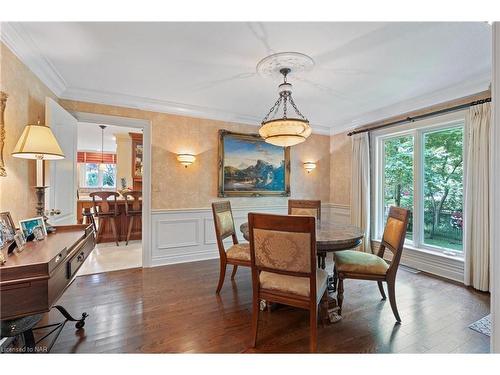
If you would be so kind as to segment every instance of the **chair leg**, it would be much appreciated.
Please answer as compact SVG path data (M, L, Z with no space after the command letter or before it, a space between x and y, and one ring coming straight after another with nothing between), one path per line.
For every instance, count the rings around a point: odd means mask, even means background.
M315 301L314 300L314 305L311 307L310 312L310 352L315 353L317 350L317 306Z
M234 280L238 267L237 265L233 265L233 270L231 275L231 279Z
M382 297L382 300L386 300L386 294L385 294L382 281L377 281L378 287Z
M104 226L104 223L105 219L101 217L98 220L98 225L99 223L98 230L96 236L96 242L99 243L101 239L102 234Z
M129 223L127 235L126 242L126 244L127 246L130 238L133 225L134 220L134 216L129 216Z
M395 280L387 280L388 291L391 308L396 319L398 323L401 323L401 319L398 312L396 303L395 288Z
M324 293L321 300L321 314L322 326L324 326L325 321L329 320L328 319L328 288L327 288Z
M218 285L216 290L216 294L219 294L224 282L226 270L227 263L222 260L220 262L220 273Z
M257 294L255 292L254 294L252 304L252 340L251 342L252 348L255 348L257 344L258 327L259 319L259 310L260 301Z
M344 290L343 281L344 281L342 277L339 277L338 281L337 296L337 300L339 309L338 314L340 315L342 314L343 296Z
M115 218L113 217L110 218L112 229L112 230L115 240L117 246L119 246L117 231Z

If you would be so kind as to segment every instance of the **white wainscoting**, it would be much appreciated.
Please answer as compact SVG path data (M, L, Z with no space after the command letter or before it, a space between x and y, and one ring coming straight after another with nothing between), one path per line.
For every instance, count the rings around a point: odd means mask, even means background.
M152 210L152 266L156 266L218 258L218 254L211 208L202 208L198 209L184 209ZM283 205L270 206L233 207L233 215L239 240L244 241L238 226L247 221L248 212L257 212L277 214L287 214L287 206ZM326 203L322 205L322 215L324 219L336 221L340 223L348 223L350 219L350 206L339 205ZM232 241L228 239L228 244Z

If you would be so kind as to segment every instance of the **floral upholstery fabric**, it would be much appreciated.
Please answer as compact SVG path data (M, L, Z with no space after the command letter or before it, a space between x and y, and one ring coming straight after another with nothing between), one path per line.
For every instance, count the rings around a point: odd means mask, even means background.
M260 288L268 290L273 290L302 296L309 297L310 293L310 282L308 277L300 277L285 275L269 272L262 271L260 274ZM317 300L319 301L326 289L328 273L322 269L316 269L316 288Z
M268 267L266 268L298 272L311 272L311 239L309 233L298 233L259 229L253 229L254 240L255 262L257 266Z
M290 213L291 211L291 215L304 216L311 216L316 218L317 220L318 210L314 208L302 208L292 207Z
M383 259L374 254L367 253L353 250L347 250L334 253L335 266L338 272L342 272L362 274L379 275L385 275L389 266Z
M221 238L225 238L234 233L234 226L233 219L231 211L222 211L224 212L220 212L216 213L216 225L218 226Z
M389 217L386 224L384 231L383 238L385 242L386 242L394 248L394 250L397 250L400 244L400 241L405 240L401 236L404 229L404 222L396 219L392 217Z
M226 252L227 259L228 258L240 260L250 261L250 247L248 243L244 243L242 244L236 244L231 246Z

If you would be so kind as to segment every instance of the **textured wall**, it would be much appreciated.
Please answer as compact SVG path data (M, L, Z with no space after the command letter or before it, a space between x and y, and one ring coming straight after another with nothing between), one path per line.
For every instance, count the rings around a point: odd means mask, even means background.
M116 185L118 189L121 189L121 178L126 178L127 183L127 187L133 187L132 172L132 142L131 137L127 134L115 134L116 140L116 164L117 178Z
M330 196L330 202L334 204L350 205L351 174L352 156L352 146L351 137L347 136L347 133L342 133L331 136L330 143L331 160L330 161L330 181L331 185Z
M217 200L217 165L218 129L226 129L231 131L249 133L257 131L257 127L248 125L144 111L135 109L66 100L60 100L61 105L68 110L151 120L152 126L152 209L193 208L209 207L210 202ZM330 197L330 136L313 135L304 143L292 148L291 157L291 189L293 198L320 199L324 202L328 202ZM278 198L263 197L259 198L231 198L234 206L245 206L275 204L286 204L287 198ZM196 162L188 168L181 166L176 159L177 153L191 153L196 155ZM302 163L310 160L318 162L318 168L310 174L305 173Z
M34 216L36 200L33 187L35 183L35 161L10 157L11 153L25 126L29 123L35 123L39 119L43 124L45 119L45 97L50 97L57 100L54 94L4 45L0 42L0 89L9 95L6 106L5 114L6 136L6 142L4 152L4 156L7 172L7 177L0 177L0 211L10 211L15 222L20 219Z

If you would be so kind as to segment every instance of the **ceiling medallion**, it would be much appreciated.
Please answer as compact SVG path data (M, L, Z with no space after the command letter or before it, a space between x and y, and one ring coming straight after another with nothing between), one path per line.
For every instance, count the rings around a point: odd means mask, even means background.
M264 75L272 76L271 72L275 69L279 69L279 73L283 76L283 83L279 85L279 97L262 121L259 133L266 142L274 145L286 147L295 145L304 142L311 135L312 130L306 117L298 109L292 97L292 85L287 82L287 76L293 69L284 65L288 62L302 71L312 68L314 64L313 60L306 55L295 53L284 53L269 56L261 61L257 66L257 70ZM287 105L291 106L295 113L294 117L289 117ZM282 114L280 118L276 116L282 106ZM285 56L285 59L277 58L277 55ZM298 57L294 61L293 57Z

